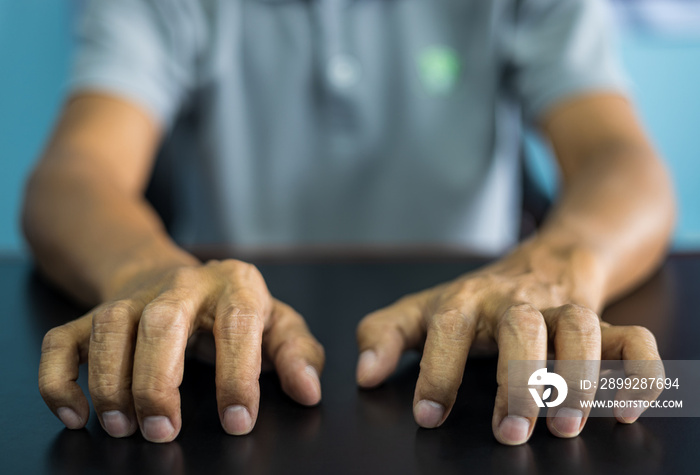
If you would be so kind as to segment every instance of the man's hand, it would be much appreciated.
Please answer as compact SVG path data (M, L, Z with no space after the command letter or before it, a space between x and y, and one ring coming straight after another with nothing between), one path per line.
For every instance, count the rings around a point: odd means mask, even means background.
M508 360L545 360L549 349L558 360L596 360L600 359L659 360L655 340L648 330L638 327L614 327L600 321L597 314L606 303L646 278L663 258L672 231L674 219L674 200L668 173L646 137L628 100L616 94L594 93L571 97L550 107L541 118L541 130L548 139L561 168L562 188L558 202L535 237L500 262L450 283L402 299L391 306L367 316L357 329L361 354L356 374L359 385L370 388L382 382L394 369L403 350L425 346L414 401L414 417L422 427L435 427L443 423L453 406L469 350L474 346L495 345L499 351L497 380L499 385L493 419L493 431L498 440L506 444L524 443L532 432L537 408L524 406L523 417L508 416ZM554 434L564 437L576 436L585 424L587 413L559 406L548 413L548 426ZM621 422L633 422L640 413L627 410L614 413ZM510 388L517 398L531 399L524 387ZM582 374L563 374L570 384ZM591 399L594 394L583 392L580 399ZM586 379L598 377L587 373Z
M526 414L508 415L508 362L518 360L546 361L549 349L557 360L598 360L602 359L659 360L654 336L643 327L616 327L600 321L596 313L602 302L602 282L598 268L587 252L576 250L554 250L533 240L500 262L442 285L401 299L392 305L369 315L360 322L357 333L360 355L357 370L358 385L369 388L380 384L392 373L405 350L424 348L413 403L414 419L422 427L433 428L443 424L454 405L470 349L498 347L497 392L492 424L494 435L502 444L523 444L532 434L538 410L533 401ZM549 410L547 422L550 432L561 437L574 437L583 429L589 411L559 407ZM581 391L577 386L580 379L597 379L597 374L563 374L571 390L580 392L580 399L593 399L594 391ZM532 401L526 387L510 388L518 399ZM640 413L615 413L620 422L634 422Z
M238 261L211 261L202 266L185 266L132 279L111 301L99 306L83 317L51 330L44 339L39 374L39 390L50 409L72 430L86 425L89 413L88 403L77 382L79 364L89 362L89 388L93 403L103 428L114 437L130 436L139 426L146 439L156 442L172 441L181 429L179 386L182 382L185 352L189 338L197 331L213 331L216 348L216 383L219 414L225 432L236 435L250 433L257 418L259 402L259 376L263 358L268 358L277 371L284 391L297 402L306 405L316 405L321 399L319 376L324 364L324 349L310 333L302 317L287 305L271 297L259 271L252 265Z
M216 349L216 389L221 423L227 432L241 435L251 430L257 418L259 399L258 379L262 359L267 357L277 370L284 390L296 401L310 406L319 402L321 393L318 375L325 359L321 345L311 336L302 318L293 309L271 297L260 273L251 265L234 260L203 264L172 242L160 220L143 196L162 135L162 126L144 107L120 97L98 92L83 92L69 99L48 147L28 182L23 213L24 229L39 268L61 288L88 305L102 304L85 316L48 332L44 340L39 378L40 392L51 409L70 428L84 427L89 415L88 403L77 383L79 363L89 362L89 388L99 420L107 432L116 437L131 435L139 426L147 439L160 442L175 439L181 428L179 388L182 378L185 349L195 331L213 332Z

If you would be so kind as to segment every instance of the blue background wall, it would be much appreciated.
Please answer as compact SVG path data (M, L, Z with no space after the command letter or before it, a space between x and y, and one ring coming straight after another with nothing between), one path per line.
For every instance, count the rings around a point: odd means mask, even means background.
M680 208L680 215L674 243L676 247L688 250L700 248L700 37L693 41L669 38L665 39L640 36L630 36L623 39L622 44L623 59L630 75L636 86L635 94L641 114L657 145L668 162L675 180Z
M18 224L22 189L29 169L40 152L61 103L63 83L68 71L71 46L70 36L72 3L67 0L0 0L0 253L24 252ZM641 114L659 148L667 159L676 182L681 209L674 245L677 249L700 249L700 117L700 37L692 40L628 31L623 34L621 49L624 62L635 85L634 93ZM541 147L531 144L532 154L531 163L546 188L553 192L555 172Z
M70 3L66 0L0 0L0 254L19 252L23 245L18 223L23 185L28 171L40 152L61 103L63 82L69 68L70 42Z

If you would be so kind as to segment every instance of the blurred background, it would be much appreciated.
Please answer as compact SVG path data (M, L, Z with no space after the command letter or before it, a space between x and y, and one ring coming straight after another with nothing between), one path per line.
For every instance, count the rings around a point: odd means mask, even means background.
M680 251L700 251L700 98L700 0L610 0L615 9L619 25L619 48L622 59L633 85L632 92L641 115L674 175L680 207L680 215L674 239L674 249ZM23 186L30 168L39 155L62 102L65 79L69 70L72 45L71 30L78 0L0 0L0 255L27 253L18 225ZM550 195L556 194L557 182L556 171L545 147L532 135L526 140L527 164L539 185Z

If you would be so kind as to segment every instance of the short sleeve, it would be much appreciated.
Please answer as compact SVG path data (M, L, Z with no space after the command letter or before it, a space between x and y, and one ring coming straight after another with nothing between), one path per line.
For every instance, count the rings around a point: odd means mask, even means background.
M196 1L180 0L171 0L164 2L157 0L86 0L83 5L77 28L76 50L73 70L68 85L69 93L84 90L94 90L112 93L129 99L143 106L165 127L169 127L188 93L194 86L196 75L196 63L201 34L197 34L199 14Z
M511 18L512 24L505 28L506 61L512 73L512 86L523 106L525 117L530 120L538 120L546 110L560 100L577 94L596 91L611 91L625 93L629 85L616 56L612 13L605 0L522 0L515 2Z

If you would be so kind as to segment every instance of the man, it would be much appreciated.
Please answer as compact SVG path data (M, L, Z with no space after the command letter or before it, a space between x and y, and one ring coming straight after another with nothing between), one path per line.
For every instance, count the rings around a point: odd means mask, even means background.
M471 347L498 347L498 389L493 417L493 435L504 444L523 444L533 432L535 413L508 414L508 360L545 360L548 348L560 360L659 359L653 335L641 327L614 327L597 318L604 304L644 279L662 259L672 227L674 207L668 176L636 118L610 50L606 7L600 0L320 1L312 2L198 0L91 2L84 17L71 94L49 145L28 184L24 213L25 232L40 267L60 286L85 303L97 305L88 315L49 331L44 341L38 385L50 409L70 428L84 427L90 410L76 381L80 362L89 362L89 391L102 426L113 437L128 436L140 428L146 440L173 441L181 427L179 392L185 348L194 331L212 331L215 340L217 398L222 427L232 435L252 431L258 411L261 358L272 361L287 394L302 405L318 404L324 352L295 311L269 294L261 274L251 265L233 260L202 263L178 245L217 241L259 245L289 243L460 244L480 253L501 254L516 243L520 117L537 126L551 143L561 169L563 188L557 203L538 233L486 268L405 298L364 318L358 328L359 359L356 378L360 387L375 387L391 374L403 350L424 348L414 399L414 417L421 427L438 427L449 416ZM159 147L168 166L178 202L172 240L143 196ZM587 413L564 406L546 420L550 431L559 437L575 437L585 425ZM620 422L634 422L640 412L616 412Z

